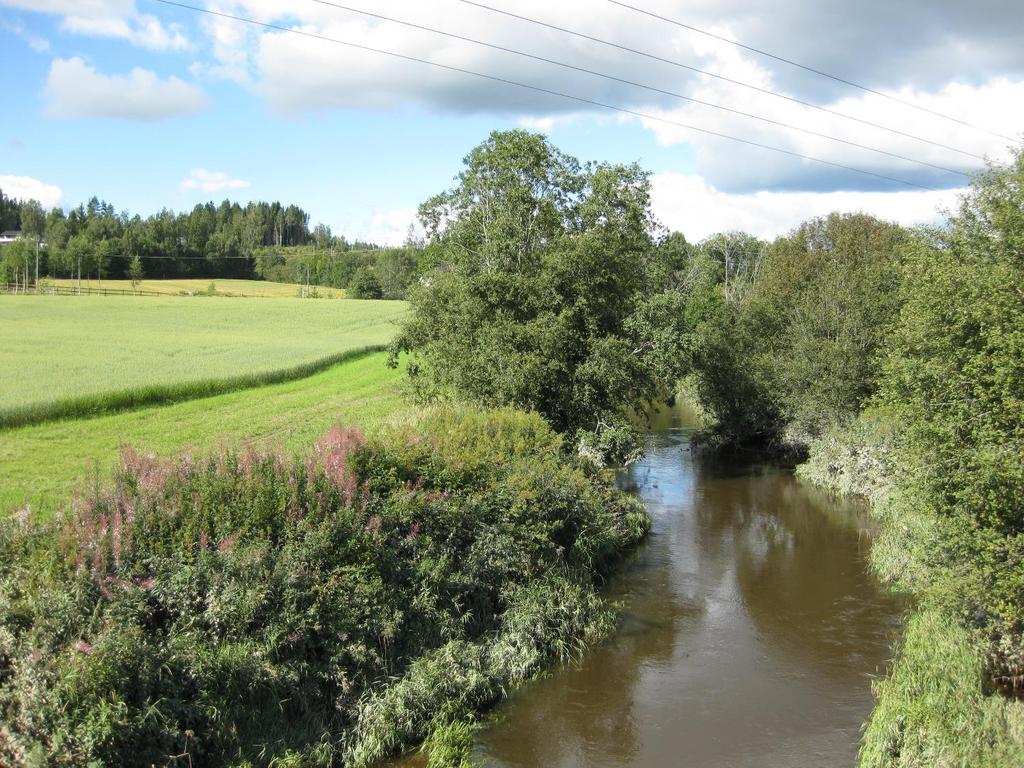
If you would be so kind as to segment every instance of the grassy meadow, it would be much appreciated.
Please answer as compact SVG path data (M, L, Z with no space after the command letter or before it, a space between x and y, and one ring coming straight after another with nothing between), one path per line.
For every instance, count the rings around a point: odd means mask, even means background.
M304 286L293 283L238 279L183 278L179 279L144 279L134 288L130 280L82 281L83 287L130 291L135 290L173 295L206 295L211 284L215 287L215 296L234 297L279 298L296 298L301 297ZM346 294L344 289L314 286L317 296L324 298L344 298ZM71 279L52 279L52 284L59 287L75 287L79 282Z
M190 300L174 297L99 297L6 296L0 299L0 326L7 332L0 365L0 426L114 410L155 401L178 400L261 383L291 369L333 359L349 351L388 343L406 309L403 302L363 301L307 301L287 298L268 302L247 302L222 299Z
M314 375L297 380L168 405L145 408L86 419L57 421L0 432L0 511L5 512L28 505L44 516L68 501L76 485L81 486L95 470L106 479L122 444L165 456L189 449L200 451L219 446L236 446L247 438L255 445L283 446L289 450L307 446L339 420L371 429L405 407L400 387L401 373L386 367L384 353L375 353L347 361Z

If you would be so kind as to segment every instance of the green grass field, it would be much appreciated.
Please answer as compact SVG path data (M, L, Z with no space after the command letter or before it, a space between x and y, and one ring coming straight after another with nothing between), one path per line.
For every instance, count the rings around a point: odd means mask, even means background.
M371 428L407 408L401 392L401 372L386 368L384 353L374 353L340 364L304 379L164 406L158 406L86 419L58 421L0 432L0 513L8 513L29 503L37 514L45 515L69 501L76 483L88 482L91 465L106 479L123 443L164 455L191 449L202 452L221 445L237 445L248 437L255 444L274 444L290 449L307 448L313 439L339 420Z
M147 279L140 282L136 290L161 293L169 295L198 295L206 293L211 283L215 284L216 296L275 298L300 298L303 286L297 284L254 280L201 278L199 279ZM83 287L119 290L134 290L130 280L82 281ZM323 298L344 298L346 293L343 289L316 287L317 294ZM53 285L63 287L75 287L78 281L66 279L56 279L51 281Z
M313 301L294 299L249 302L215 298L190 300L155 297L103 297L1 296L0 323L6 337L0 349L0 424L14 424L27 412L31 417L22 421L111 410L140 403L202 395L219 389L207 386L236 377L261 376L334 357L349 350L388 343L407 307L403 302L363 301ZM228 389L254 385L260 381L235 381ZM146 398L147 388L170 396Z

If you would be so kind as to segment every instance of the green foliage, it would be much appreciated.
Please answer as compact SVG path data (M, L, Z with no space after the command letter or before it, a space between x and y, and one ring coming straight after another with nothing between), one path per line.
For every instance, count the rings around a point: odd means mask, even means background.
M308 454L292 457L251 449L166 461L126 449L113 481L81 496L70 515L47 525L9 520L0 532L0 762L17 766L41 759L52 765L150 765L180 754L204 765L299 763L306 765L364 764L437 732L429 747L438 757L464 755L465 731L457 724L553 659L569 656L610 626L593 581L646 532L647 520L640 503L615 491L606 477L563 462L558 439L538 417L508 411L486 415L434 410L416 424L370 441L358 430L336 426Z
M136 255L132 257L129 266L128 273L128 277L133 288L137 288L144 276L144 269L140 257Z
M1024 214L1024 154L1019 153L1013 166L993 169L977 179L946 231L935 233L933 244L910 255L904 287L904 308L887 350L885 383L880 396L899 421L904 459L898 481L928 502L943 533L945 555L955 567L976 572L981 580L973 606L1017 631L1024 626L1024 374L1024 264L1020 260Z
M130 278L132 259L146 260L151 272L159 272L161 277L204 276L252 278L258 269L255 260L257 250L267 246L283 247L307 244L313 238L308 228L309 216L297 206L253 201L244 207L226 200L216 206L213 202L196 205L191 212L178 214L165 210L145 219L124 212L117 214L112 204L93 198L66 214L57 207L46 214L36 200L12 201L0 192L0 221L7 222L1 229L21 229L31 242L45 241L40 268L51 276L101 277L107 274L120 278ZM338 246L347 247L342 238Z
M698 247L697 252L691 259L691 268L704 274L699 278L704 282L710 281L720 286L727 301L735 300L757 277L762 261L766 244L753 236L739 231L714 234L701 242Z
M419 394L425 398L456 396L487 405L510 405L536 411L558 430L569 433L597 431L602 423L621 423L624 407L638 407L669 392L681 366L682 301L662 295L665 269L652 239L648 176L636 166L585 165L553 148L543 137L522 131L496 132L468 155L455 187L425 202L419 213L430 238L425 255L436 267L411 296L412 312L394 346L394 352L410 351L409 373Z
M428 756L427 768L475 768L471 755L474 744L475 729L473 724L463 721L459 721L438 727L429 735L423 747Z
M13 242L0 247L0 282L26 287L34 281L34 269L35 245L23 237Z
M865 732L860 765L864 768L1004 768L1024 763L1024 704L987 695L986 660L976 641L957 619L929 606L915 614L907 625L899 656L888 678L875 685L879 702Z
M0 231L19 230L20 226L20 217L21 203L17 200L5 195L2 189L0 189Z
M753 322L766 336L767 353L773 357L773 370L781 389L781 406L786 420L815 436L824 426L854 416L878 385L878 351L900 311L901 258L909 239L908 233L897 225L883 222L863 214L834 215L805 223L790 236L777 241L768 249L759 279L755 282L749 308Z
M42 238L45 230L45 214L40 204L34 200L22 202L20 209L20 228L24 236L30 238L34 243L38 240Z
M879 351L899 312L901 264L910 243L909 233L898 226L862 214L834 215L807 222L766 248L760 262L748 255L753 245L730 246L718 237L703 246L718 271L722 252L735 264L733 282L727 294L719 276L713 282L721 287L721 298L707 297L698 363L701 397L717 418L721 435L731 442L776 441L788 429L804 440L817 436L834 424L851 419L878 387Z
M834 424L810 443L807 460L796 469L797 475L842 496L857 495L874 502L884 499L891 489L897 439L891 418L880 410L866 410L855 419Z
M812 479L870 494L882 529L872 548L872 567L887 580L918 593L920 605L909 624L903 646L888 679L878 686L880 700L865 737L861 760L864 766L1014 766L1024 761L1024 709L1018 697L1024 674L1024 514L1024 271L1024 153L1018 152L1010 165L993 168L977 178L944 229L919 233L899 249L901 274L890 293L880 293L878 303L893 320L872 325L885 334L880 338L852 336L875 354L843 369L869 387L844 391L874 406L853 421L825 431L812 445L811 461L801 471Z
M304 283L308 280L310 285L349 289L351 295L356 279L365 279L365 273L371 275L374 285L368 295L352 296L358 298L405 299L411 286L416 282L421 268L420 259L423 250L415 244L398 247L382 247L348 243L343 239L336 239L330 248L318 243L315 247L287 248L265 248L259 252L256 264L256 274L267 280Z
M374 272L365 267L360 267L353 276L349 284L349 295L355 299L380 299L383 295L383 291L380 284Z
M726 302L717 292L706 290L703 298L694 365L697 376L697 392L701 405L713 416L713 434L704 436L724 446L776 441L785 427L769 356L763 354L762 337L738 305Z

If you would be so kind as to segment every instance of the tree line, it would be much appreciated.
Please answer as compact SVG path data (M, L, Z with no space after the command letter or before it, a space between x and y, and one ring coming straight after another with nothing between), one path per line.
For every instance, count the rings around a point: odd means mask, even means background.
M66 212L56 207L45 213L35 200L5 202L5 226L21 230L24 240L41 245L42 275L127 278L131 259L141 259L150 274L163 277L253 277L255 252L261 247L302 245L310 242L309 215L298 206L253 201L244 207L226 200L216 206L213 202L197 205L188 213L178 213L165 209L147 218L116 211L111 203L93 197L88 202ZM18 258L20 254L8 254L6 261Z
M35 200L13 200L0 192L0 231L19 230L23 238L0 249L0 281L29 286L40 276L86 279L197 278L266 279L352 289L354 295L365 298L402 298L419 271L414 240L404 248L391 249L335 236L324 223L310 228L310 215L298 206L254 201L244 206L232 201L199 204L186 214L165 209L147 218L116 211L113 205L95 197L68 212L56 207L48 212Z
M313 241L308 246L293 248L264 248L259 250L255 259L255 276L261 279L346 289L348 297L360 299L405 299L412 284L433 267L425 258L421 245L411 238L401 247L385 247L357 241L350 244L342 238L331 238L328 226L320 225L314 231ZM319 229L324 232L319 238L315 235Z

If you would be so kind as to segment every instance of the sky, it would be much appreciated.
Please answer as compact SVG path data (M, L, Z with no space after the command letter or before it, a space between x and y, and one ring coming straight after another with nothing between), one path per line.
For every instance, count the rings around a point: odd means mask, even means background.
M451 185L465 155L494 129L525 128L545 133L558 148L583 160L638 163L652 174L652 208L663 225L697 241L715 232L740 229L769 239L830 210L863 211L908 225L937 222L985 162L1006 160L1014 140L1024 140L1024 5L1017 0L773 0L473 0L182 0L190 9L152 0L0 0L0 188L7 194L69 209L95 195L132 214L187 209L204 200L278 200L299 205L338 235L383 243L401 243L420 203ZM864 87L859 88L794 66L794 62ZM774 54L776 59L718 39L725 38ZM260 26L202 10L258 21Z

